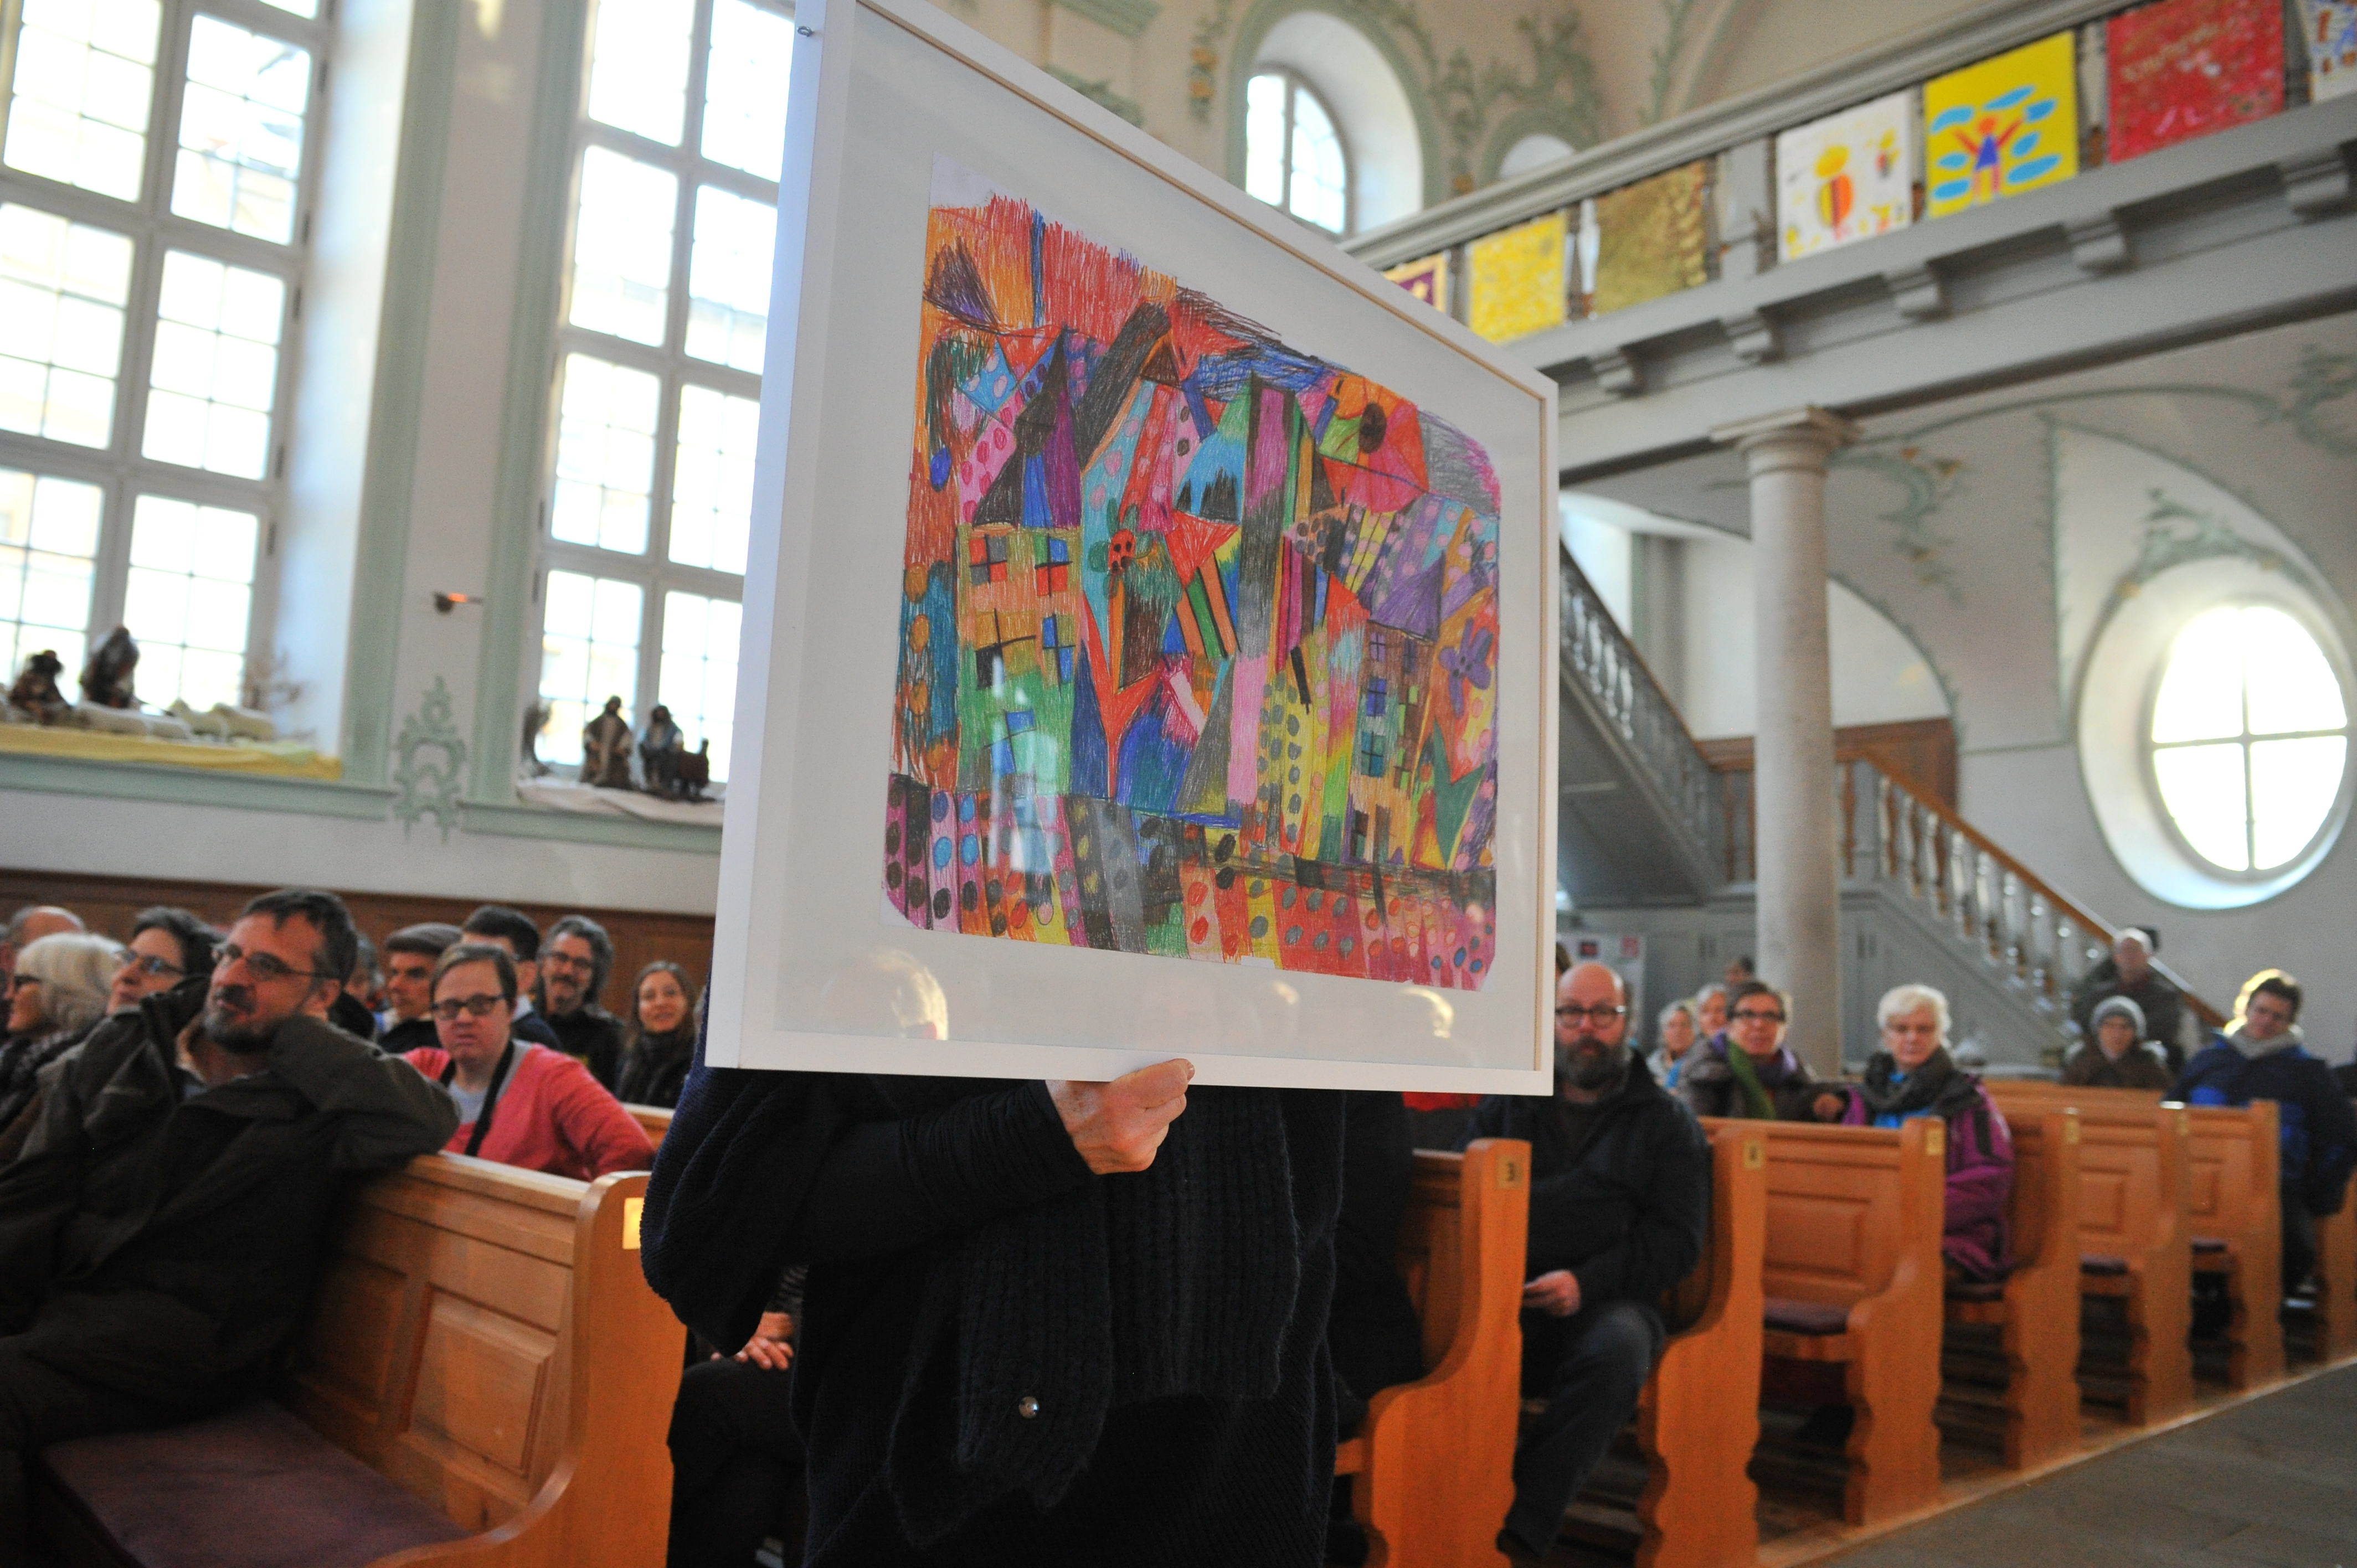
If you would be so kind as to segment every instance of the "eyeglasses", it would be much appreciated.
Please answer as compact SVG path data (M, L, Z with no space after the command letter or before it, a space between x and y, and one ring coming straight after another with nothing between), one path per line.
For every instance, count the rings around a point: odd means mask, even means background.
M542 969L576 970L586 972L595 971L595 959L576 957L567 954L549 952L543 955L538 961Z
M1737 1010L1729 1016L1738 1021L1761 1023L1782 1023L1785 1019L1785 1015L1780 1011L1770 1012L1753 1010Z
M457 1020L462 1013L476 1018L486 1017L500 1007L509 1005L507 999L500 994L478 994L463 998L454 998L435 1002L428 1010L439 1021L449 1022Z
M1556 1018L1575 1022L1588 1018L1600 1025L1627 1013L1626 1006L1603 1004L1588 1007L1571 1004L1557 1006L1555 1010Z
M129 961L129 966L150 976L183 976L188 971L156 956L144 955L132 957Z
M266 983L292 977L317 978L341 978L320 972L296 970L268 953L248 953L234 945L225 945L218 950L214 967L217 973L242 960L257 980Z

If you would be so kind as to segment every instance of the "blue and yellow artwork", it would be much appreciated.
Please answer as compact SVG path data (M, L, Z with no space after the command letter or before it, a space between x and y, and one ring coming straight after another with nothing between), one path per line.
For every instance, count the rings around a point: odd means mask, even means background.
M1924 87L1927 217L1939 218L2068 179L2079 172L2079 123L2074 38L2067 30L1930 81Z

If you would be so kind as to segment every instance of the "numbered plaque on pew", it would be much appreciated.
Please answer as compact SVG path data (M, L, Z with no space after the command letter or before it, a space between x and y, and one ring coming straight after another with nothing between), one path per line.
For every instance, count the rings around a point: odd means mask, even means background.
M1184 1054L1206 1082L1537 1091L1545 1084L1552 916L1555 653L1554 387L1332 247L931 7L908 0L806 0L798 12L717 931L710 1061L760 1068L1093 1079Z

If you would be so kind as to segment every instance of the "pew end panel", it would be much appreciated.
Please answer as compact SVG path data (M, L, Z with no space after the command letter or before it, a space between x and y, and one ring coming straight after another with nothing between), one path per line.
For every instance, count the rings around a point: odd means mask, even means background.
M2227 1330L2229 1383L2239 1391L2276 1380L2283 1375L2279 1110L2275 1101L2255 1101L2244 1107L2186 1107L2189 1130L2189 1217L2194 1273L2223 1277L2231 1307Z
M2329 1362L2357 1355L2357 1175L2352 1175L2337 1213L2317 1219L2318 1259L2315 1274L2319 1346L2323 1359Z
M1877 1522L1935 1501L1940 1488L1939 1434L1933 1417L1939 1394L1944 1292L1945 1122L1925 1116L1891 1130L1770 1122L1766 1249L1762 1272L1767 1316L1778 1325L1819 1318L1804 1326L1769 1326L1762 1337L1766 1355L1842 1365L1854 1423L1848 1442L1845 1517L1853 1525Z
M2007 1371L2003 1442L2006 1466L2018 1470L2078 1448L2082 1436L2076 1369L2079 1357L2081 1119L2076 1110L2065 1106L2018 1111L2007 1118L2015 1154L2014 1181L2007 1216L2016 1262L1996 1300L1970 1299L1986 1293L1950 1294L1947 1321L1996 1326Z
M1518 1140L1482 1139L1459 1155L1417 1151L1411 1200L1401 1231L1398 1261L1423 1326L1426 1376L1374 1394L1361 1435L1338 1454L1337 1474L1351 1474L1353 1513L1370 1535L1369 1568L1497 1568L1504 1563L1494 1538L1512 1504L1521 1369L1520 1309L1527 1235L1530 1181L1530 1145Z
M1672 1294L1667 1312L1672 1333L1641 1399L1636 1421L1649 1476L1637 1507L1640 1527L1636 1568L1749 1568L1758 1551L1757 1489L1747 1470L1758 1439L1759 1378L1763 1328L1761 1275L1768 1202L1767 1139L1760 1122L1706 1122L1714 1155L1711 1230L1702 1263Z

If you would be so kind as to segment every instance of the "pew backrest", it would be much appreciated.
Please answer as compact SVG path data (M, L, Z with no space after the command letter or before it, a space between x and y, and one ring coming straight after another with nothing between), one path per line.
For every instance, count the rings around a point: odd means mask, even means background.
M2278 1225L2276 1199L2280 1162L2278 1106L2272 1101L2256 1101L2244 1107L2187 1106L2189 1142L2188 1211L2192 1231L2197 1236L2230 1240Z
M2008 1212L2009 1238L2017 1270L2040 1267L2058 1260L2047 1256L2050 1243L2059 1241L2069 1256L2061 1259L2075 1276L2081 1242L2078 1223L2082 1120L2076 1109L2064 1107L2027 1111L2007 1118L2014 1149L2015 1167ZM2050 1227L2050 1219L2065 1217L2067 1224ZM2050 1235L2050 1229L2066 1230L2063 1236Z
M2083 1088L2003 1079L1988 1084L1993 1097L2012 1123L2050 1109L2075 1108L2080 1116L2080 1245L2085 1252L2115 1255L2134 1261L2188 1243L2184 1220L2188 1187L2190 1119L2178 1107L2165 1110L2158 1091Z
M1925 1116L1891 1130L1786 1122L1763 1123L1768 1137L1767 1230L1762 1277L1765 1295L1846 1307L1908 1284L1938 1291L1939 1247L1944 1212L1945 1122Z
M651 1144L659 1147L670 1128L674 1113L671 1108L625 1102L624 1108L639 1124Z

